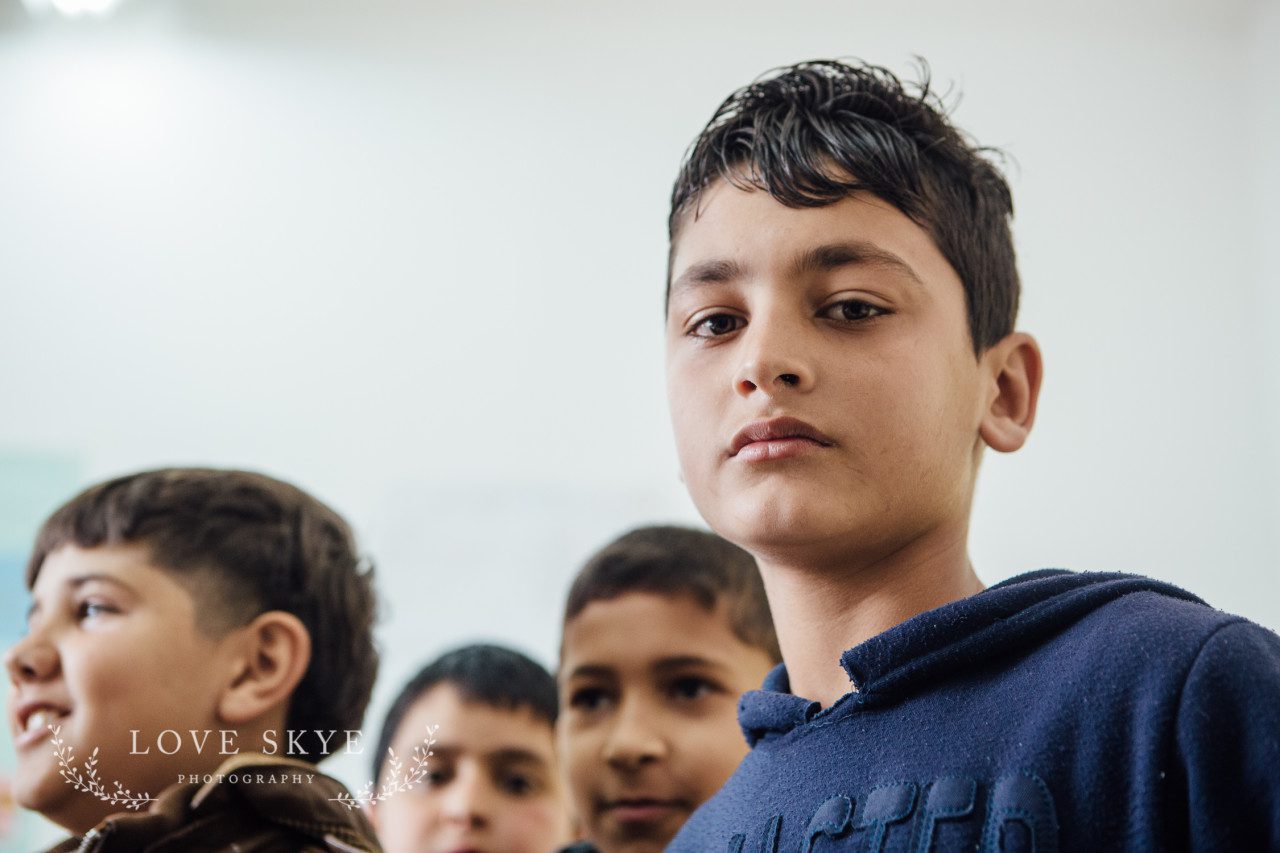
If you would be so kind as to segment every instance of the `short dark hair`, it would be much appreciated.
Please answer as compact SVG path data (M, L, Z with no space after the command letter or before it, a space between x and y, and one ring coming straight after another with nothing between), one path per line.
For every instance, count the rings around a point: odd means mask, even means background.
M28 589L34 585L45 559L60 547L144 545L156 567L175 575L198 601L199 628L216 637L271 610L285 611L298 617L310 635L312 658L290 700L286 723L289 730L305 731L295 741L307 754L297 756L317 761L329 754L315 730L358 730L376 677L378 658L372 636L376 605L371 566L358 555L352 530L340 515L299 488L264 475L245 471L171 467L124 476L90 487L56 510L40 529L25 575Z
M376 784L387 759L387 752L404 718L419 698L438 685L449 684L456 688L464 700L504 710L526 709L553 729L558 715L558 695L554 678L544 667L522 653L506 647L489 644L470 644L445 653L424 667L403 687L387 713L373 760L373 777Z
M695 210L704 190L719 179L741 189L762 189L782 204L793 207L822 207L860 191L870 192L897 208L927 232L964 284L973 349L979 354L1014 330L1020 286L1010 225L1013 210L1011 189L989 157L995 149L977 147L949 121L943 100L931 90L928 67L921 59L921 80L911 92L895 74L876 65L823 60L805 62L774 70L729 95L687 151L672 192L668 231L673 247L686 211Z
M565 626L594 601L609 600L631 592L645 592L669 597L688 596L710 612L723 600L733 633L747 645L763 650L775 663L782 659L765 591L756 563L748 552L712 533L679 526L647 526L630 531L603 547L587 561L572 583L566 602L563 622Z

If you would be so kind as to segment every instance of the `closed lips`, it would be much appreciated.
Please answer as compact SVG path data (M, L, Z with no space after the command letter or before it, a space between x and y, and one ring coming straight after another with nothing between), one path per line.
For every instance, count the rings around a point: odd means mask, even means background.
M629 798L604 802L603 811L612 816L614 820L625 823L645 823L664 820L673 813L688 809L684 800L650 798Z
M824 434L808 423L792 417L779 417L750 423L735 434L730 445L730 456L735 456L745 447L753 443L791 439L803 439L825 447L830 447L835 443Z

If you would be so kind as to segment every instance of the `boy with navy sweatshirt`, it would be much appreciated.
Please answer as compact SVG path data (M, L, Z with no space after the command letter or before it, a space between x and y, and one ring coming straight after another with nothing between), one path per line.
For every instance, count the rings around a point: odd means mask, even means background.
M1010 231L1011 193L999 171L950 122L926 83L912 93L889 71L872 66L812 61L777 71L729 95L688 152L672 193L667 314L668 391L683 476L697 507L714 531L754 554L765 583L784 660L739 706L739 721L752 750L720 793L695 813L668 849L673 851L1232 850L1280 850L1280 637L1170 585L1134 575L1035 571L984 589L967 556L968 522L982 452L1019 450L1034 423L1043 365L1036 340L1014 329L1019 285Z

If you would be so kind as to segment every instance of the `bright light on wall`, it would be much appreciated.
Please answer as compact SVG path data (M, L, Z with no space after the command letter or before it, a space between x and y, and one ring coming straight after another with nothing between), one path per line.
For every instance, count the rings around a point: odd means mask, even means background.
M24 4L31 14L41 14L53 10L66 17L80 17L86 15L101 17L109 14L118 4L120 0L24 0Z

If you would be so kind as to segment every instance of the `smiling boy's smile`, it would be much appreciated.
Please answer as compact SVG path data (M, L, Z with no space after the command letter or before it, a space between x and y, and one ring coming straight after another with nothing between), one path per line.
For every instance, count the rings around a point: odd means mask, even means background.
M27 701L17 706L11 716L14 723L13 728L16 748L21 750L51 735L51 727L59 724L70 713L67 709L53 707L42 701Z

